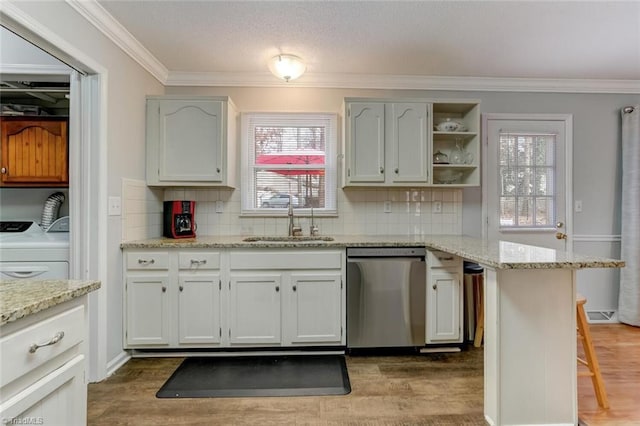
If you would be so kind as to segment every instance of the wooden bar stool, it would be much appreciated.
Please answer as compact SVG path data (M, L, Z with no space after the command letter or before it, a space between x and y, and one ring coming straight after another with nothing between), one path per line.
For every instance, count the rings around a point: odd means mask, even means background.
M586 361L578 357L578 363L587 367L589 371L578 371L578 376L591 376L594 389L599 406L605 409L609 408L609 405L604 384L600 370L599 365L591 337L589 325L585 313L584 306L586 302L586 298L578 294L576 299L577 317L577 324L578 338L582 343L584 350Z

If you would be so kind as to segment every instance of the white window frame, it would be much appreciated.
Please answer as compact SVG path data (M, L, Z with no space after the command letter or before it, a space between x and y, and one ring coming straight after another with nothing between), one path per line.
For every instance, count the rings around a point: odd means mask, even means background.
M285 121L290 121L292 126L322 126L326 127L325 156L325 208L313 208L313 216L337 216L337 165L338 123L337 114L325 113L250 112L241 114L241 216L287 216L287 209L273 208L263 208L253 205L252 189L255 185L255 176L253 172L255 165L251 156L252 149L250 145L254 142L249 138L253 134L251 122L259 124L260 117L265 117L264 125L272 124L272 120L276 118ZM311 214L311 208L295 208L295 214Z

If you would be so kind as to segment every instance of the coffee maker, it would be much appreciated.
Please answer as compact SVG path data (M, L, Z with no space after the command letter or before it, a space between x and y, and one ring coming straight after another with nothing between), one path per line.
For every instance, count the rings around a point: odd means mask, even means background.
M196 236L195 232L196 228L195 219L195 201L178 200L172 201L165 201L163 207L163 236L170 238L193 238Z

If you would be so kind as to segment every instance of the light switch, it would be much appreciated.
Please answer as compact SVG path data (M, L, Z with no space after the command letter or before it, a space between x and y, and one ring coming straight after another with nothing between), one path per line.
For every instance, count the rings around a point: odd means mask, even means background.
M574 203L574 209L576 213L578 213L582 212L582 201L580 200L576 200Z
M391 201L384 201L384 204L383 209L384 213L391 213L392 210L391 205Z
M433 201L432 206L432 213L441 213L442 211L442 202L440 201Z
M113 216L117 216L121 215L121 197L119 196L109 196L108 199L108 215Z

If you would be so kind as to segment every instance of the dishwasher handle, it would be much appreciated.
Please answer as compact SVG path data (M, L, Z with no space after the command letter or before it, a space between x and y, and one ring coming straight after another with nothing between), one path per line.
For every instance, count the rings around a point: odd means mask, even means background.
M373 261L378 262L387 260L392 261L402 261L421 262L425 262L425 258L421 256L404 256L406 257L401 256L395 257L397 256L369 256L365 257L348 257L347 260L348 263L352 263L369 262Z

